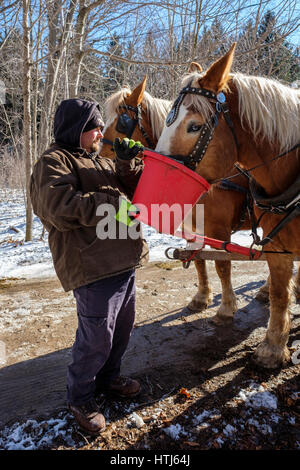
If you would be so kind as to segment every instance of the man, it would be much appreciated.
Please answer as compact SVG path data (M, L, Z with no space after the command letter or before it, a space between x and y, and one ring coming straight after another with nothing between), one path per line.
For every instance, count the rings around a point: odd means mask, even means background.
M105 420L96 403L95 396L101 391L129 398L140 392L139 381L120 376L121 359L126 349L133 326L135 311L135 270L148 256L147 245L141 236L130 238L113 237L101 239L96 236L96 227L101 218L97 213L97 208L104 204L118 211L122 197L128 200L133 193L143 168L143 161L136 157L141 148L136 144L130 149L127 141L115 140L116 161L100 157L98 153L104 125L98 104L80 99L63 100L57 109L54 120L54 142L35 164L31 180L31 199L35 214L39 216L49 233L49 243L56 272L65 291L73 290L77 305L78 327L72 351L72 363L68 366L67 383L67 399L70 409L79 425L88 433L97 434L105 429ZM115 216L108 221L117 225Z

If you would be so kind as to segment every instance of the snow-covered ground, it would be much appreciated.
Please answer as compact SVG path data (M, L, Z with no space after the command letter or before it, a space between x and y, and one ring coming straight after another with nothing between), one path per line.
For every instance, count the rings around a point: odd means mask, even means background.
M24 242L25 238L25 228L26 224L25 217L24 195L21 191L0 189L0 278L38 278L51 276L55 275L50 251L48 246L47 231L41 240L42 230L42 225L38 217L34 216L33 231L33 242ZM143 231L150 249L150 261L157 261L166 260L165 251L169 246L176 247L182 247L186 246L186 242L180 238L167 235L160 234L153 228L143 224ZM252 238L249 231L235 233L231 240L244 246L249 246L252 242Z

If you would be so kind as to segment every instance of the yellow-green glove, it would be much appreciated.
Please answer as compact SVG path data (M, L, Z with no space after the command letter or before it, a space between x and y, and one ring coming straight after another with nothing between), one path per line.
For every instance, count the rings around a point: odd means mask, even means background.
M136 157L136 155L140 152L144 150L144 146L139 141L135 141L131 139L125 138L121 140L120 138L116 138L114 141L113 145L115 153L117 157L123 160L130 160Z

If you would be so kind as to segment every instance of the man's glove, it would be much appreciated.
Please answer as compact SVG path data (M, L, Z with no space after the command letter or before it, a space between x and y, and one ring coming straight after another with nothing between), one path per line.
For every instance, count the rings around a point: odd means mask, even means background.
M113 145L115 153L117 157L123 160L130 160L134 158L139 152L144 150L144 147L139 141L135 142L135 141L131 139L125 138L121 141L120 138L115 138Z

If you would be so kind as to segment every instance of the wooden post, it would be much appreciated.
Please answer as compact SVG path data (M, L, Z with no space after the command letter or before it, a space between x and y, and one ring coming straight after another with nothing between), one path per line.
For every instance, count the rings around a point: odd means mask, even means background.
M215 261L217 260L226 261L224 260L233 261L266 261L266 257L264 253L258 258L253 260L243 255L236 253L231 253L221 250L200 250L196 253L191 250L179 249L175 248L171 258L171 254L169 259L184 261L189 260L192 256L192 260L211 260ZM299 261L300 257L295 255L294 261ZM285 256L285 253L278 253L278 256ZM291 253L286 253L289 255Z

